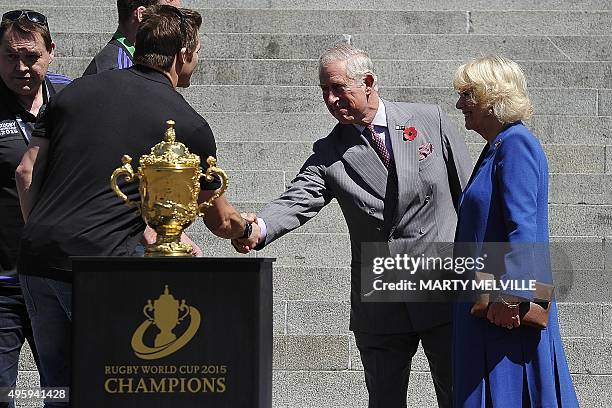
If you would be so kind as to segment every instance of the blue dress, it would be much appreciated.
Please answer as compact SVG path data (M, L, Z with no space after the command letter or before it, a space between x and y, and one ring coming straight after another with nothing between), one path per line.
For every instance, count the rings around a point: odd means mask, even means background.
M560 337L556 303L552 302L548 327L542 330L524 326L511 330L500 328L483 319L470 315L471 302L455 304L453 315L453 356L454 406L470 408L493 407L498 408L543 407L579 407ZM548 169L546 156L539 142L521 122L515 122L504 129L483 153L460 200L456 242L497 242L548 243Z

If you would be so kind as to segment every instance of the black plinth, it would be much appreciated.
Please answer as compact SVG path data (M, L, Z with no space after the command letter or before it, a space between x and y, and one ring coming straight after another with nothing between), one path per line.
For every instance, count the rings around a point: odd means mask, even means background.
M272 259L252 258L151 258L73 257L74 280L73 295L73 370L71 398L73 408L135 408L146 407L271 408L272 370Z

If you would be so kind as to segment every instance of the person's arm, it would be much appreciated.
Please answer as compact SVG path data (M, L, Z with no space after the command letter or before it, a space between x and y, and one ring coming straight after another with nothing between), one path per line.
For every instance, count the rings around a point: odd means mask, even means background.
M239 239L232 241L234 248L241 253L247 253L251 249L261 249L276 239L299 227L315 216L332 199L332 195L328 189L325 173L329 162L333 161L329 156L329 152L334 150L327 143L326 138L314 144L314 152L307 160L296 177L282 195L265 206L257 215L251 213L247 214L247 219L255 219L258 226L262 230L262 238L253 246L252 242L248 244Z
M547 169L546 158L538 143L527 134L516 132L504 138L497 148L495 184L496 182L499 196L493 198L501 201L505 230L507 234L508 246L505 250L504 259L504 273L500 277L500 281L516 280L526 285L528 281L548 274L548 253L542 251L547 248L546 244L538 244L538 224L547 220L538 219L538 199L542 193L539 187L543 184L542 189L547 189ZM521 324L515 302L528 301L534 296L530 290L504 290L497 301L492 302L487 316L491 322L502 327L516 327Z
M243 218L239 212L234 208L224 196L222 196L213 201L213 205L204 211L203 221L209 230L214 234L222 238L231 239L235 239L242 238L249 222ZM258 242L260 234L259 226L255 223L251 223L252 229L249 240L253 242ZM209 199L215 192L210 190L202 190L198 198L198 203L201 203Z
M15 176L22 214L26 222L31 210L36 202L47 161L49 140L48 139L37 137L33 137L25 154L16 170Z

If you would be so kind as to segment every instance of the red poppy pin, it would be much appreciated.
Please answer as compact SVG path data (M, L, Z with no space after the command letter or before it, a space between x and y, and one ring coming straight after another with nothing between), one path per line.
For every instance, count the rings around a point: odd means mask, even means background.
M414 127L408 127L403 129L403 139L408 141L412 141L416 138L418 133L416 128Z

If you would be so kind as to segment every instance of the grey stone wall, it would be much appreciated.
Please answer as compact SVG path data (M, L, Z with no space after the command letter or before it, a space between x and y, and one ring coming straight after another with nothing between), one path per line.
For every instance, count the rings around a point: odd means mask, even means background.
M309 153L313 141L326 135L333 125L319 94L316 61L320 52L336 42L349 41L370 51L379 72L382 94L389 99L438 103L464 129L454 106L456 98L451 85L452 73L463 60L495 52L519 61L527 75L536 114L529 124L543 143L550 162L550 224L553 241L568 241L569 266L574 272L572 285L565 288L559 306L561 326L570 367L582 407L612 407L612 46L611 0L518 0L496 1L474 0L311 0L307 2L280 0L184 0L184 5L199 8L203 16L201 63L190 88L182 92L194 107L209 121L218 141L220 165L229 171L232 184L228 197L244 210L256 210L283 190ZM352 334L348 332L349 298L349 247L347 229L337 204L332 203L307 225L275 243L259 256L278 257L274 279L274 407L366 407L367 399L360 360ZM48 16L57 44L57 57L50 69L76 78L115 29L115 0L23 0ZM426 360L419 350L408 392L409 407L434 407L435 399ZM199 221L190 231L209 256L235 256L229 245L209 235ZM36 370L26 350L20 366L20 384L37 382ZM482 138L471 132L464 132L474 159L482 146ZM19 6L16 0L0 0L2 12ZM575 249L586 241L585 250Z

